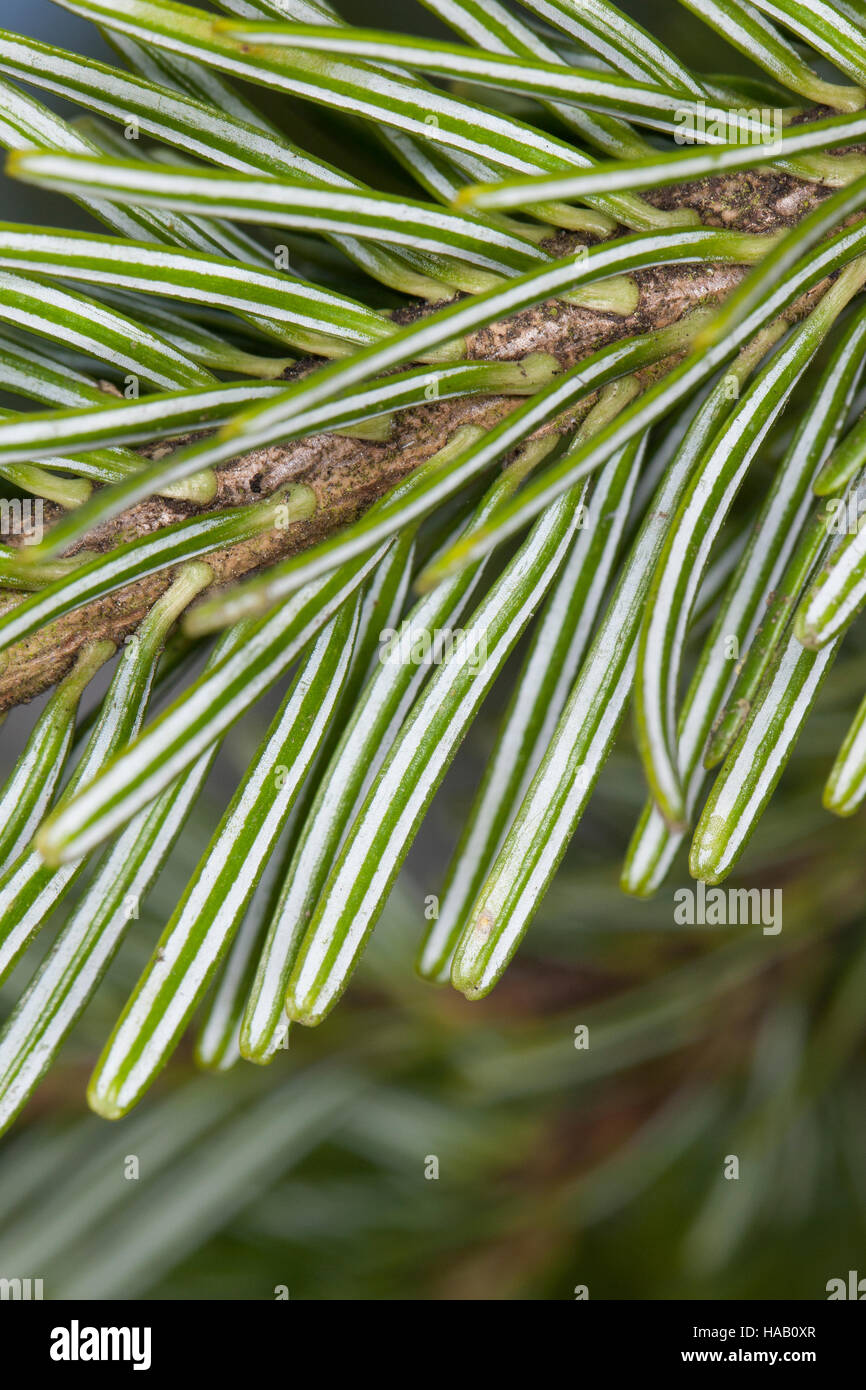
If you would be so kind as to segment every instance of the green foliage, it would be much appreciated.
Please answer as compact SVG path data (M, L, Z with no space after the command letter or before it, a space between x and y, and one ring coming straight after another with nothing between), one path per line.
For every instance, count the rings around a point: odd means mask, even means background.
M294 1023L318 1024L349 982L432 800L492 688L509 684L519 643L523 659L417 962L420 974L479 999L501 979L585 814L634 694L637 755L651 793L624 860L623 889L643 897L659 888L690 828L692 874L714 884L728 874L756 828L866 592L862 535L836 536L812 498L838 488L857 505L863 484L862 368L866 166L855 145L866 133L866 32L848 6L685 1L772 80L696 73L607 1L527 0L516 17L493 0L424 0L462 43L347 27L328 5L297 0L222 5L229 17L165 0L56 0L106 31L123 67L101 63L16 34L0 33L0 132L11 178L71 197L107 232L0 223L0 388L41 406L0 416L0 474L66 510L40 543L0 553L0 584L21 598L0 611L0 651L136 581L169 571L173 580L122 657L92 729L74 721L84 686L109 653L89 646L47 704L0 799L9 862L0 879L0 979L8 976L80 875L85 885L0 1032L0 1127L10 1124L56 1057L127 936L126 902L151 890L195 810L217 751L245 714L287 677L285 696L201 856L166 912L168 923L110 1032L88 1093L99 1114L122 1116L145 1094L203 1003L198 1063L216 1070L275 1058ZM304 485L245 507L205 511L93 553L66 551L137 502L159 494L208 507L221 463L250 451L337 431L387 443L394 416L413 405L511 395L514 408L489 428L464 427L437 441L429 459L348 526L212 596L206 555L309 515L316 499ZM760 169L822 187L818 204L782 235L705 227L688 208L659 209L639 194L671 183ZM475 360L472 336L520 311L595 310L611 327L608 341L569 367L540 352L516 362ZM272 1093L250 1079L249 1122L303 1152L319 1143L356 1081L341 1065ZM725 302L622 337L619 324L639 303L634 272L689 266L696 277L718 263L749 268ZM286 95L312 104L348 151L345 171L292 143L277 116ZM866 790L862 706L829 778L826 806L848 816ZM404 653L431 630L459 634L438 664L378 658L379 633L390 630ZM15 85L22 80L90 112L66 121ZM755 947L738 942L692 972L739 968ZM220 1122L222 1102L197 1088L205 1127ZM709 1205L689 1238L700 1244L717 1217ZM856 704L859 638L853 629L850 691ZM252 1145L249 1171L279 1176ZM219 632L203 668L183 668ZM216 1162L212 1212L225 1199ZM194 1115L178 1149L199 1139ZM280 380L305 353L318 360ZM686 121L693 147L673 147ZM239 1143L235 1118L219 1143ZM708 768L720 766L701 810Z

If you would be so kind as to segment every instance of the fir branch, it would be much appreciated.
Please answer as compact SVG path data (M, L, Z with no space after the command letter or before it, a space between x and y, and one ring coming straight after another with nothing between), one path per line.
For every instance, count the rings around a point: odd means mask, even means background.
M311 518L208 556L217 583L225 583L314 544L361 515L376 499L440 449L461 425L492 426L518 404L518 397L502 395L432 402L397 415L390 440L382 442L324 434L239 455L217 471L217 491L207 510L249 505L290 482L308 484L316 494L317 510ZM480 331L466 344L472 359L517 361L536 352L550 353L566 369L607 344L667 327L698 307L721 300L742 278L744 267L710 263L693 266L668 266L635 272L640 302L627 318L567 303L544 304ZM163 571L70 614L11 648L0 677L0 711L31 699L66 675L85 641L119 641L136 627L171 580ZM745 171L654 191L651 200L660 208L692 208L704 223L759 234L774 233L794 225L830 192L824 186L765 171ZM71 550L103 551L121 540L143 535L198 513L193 504L152 496L90 533ZM560 232L543 244L552 255L561 256L582 243L574 234ZM430 310L420 302L395 314L404 323ZM316 365L308 360L285 374L289 380ZM151 458L168 451L164 443L140 451ZM544 428L564 431L568 419ZM56 519L62 512L48 507L49 518ZM19 599L8 596L3 609Z

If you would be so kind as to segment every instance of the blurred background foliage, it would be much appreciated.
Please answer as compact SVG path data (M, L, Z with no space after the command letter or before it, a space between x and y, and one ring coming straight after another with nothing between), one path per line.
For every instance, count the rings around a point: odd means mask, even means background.
M521 952L494 995L476 1004L417 980L411 965L425 914L476 785L521 654L508 667L439 795L349 995L321 1030L294 1029L288 1048L265 1070L244 1063L219 1078L196 1071L190 1040L134 1115L114 1126L87 1114L83 1091L97 1055L280 697L275 690L234 733L167 868L62 1057L0 1148L0 1276L43 1278L47 1298L270 1299L281 1286L299 1299L571 1299L585 1285L591 1299L823 1299L827 1280L864 1266L866 1215L863 1006L866 995L865 868L862 819L834 820L820 807L820 787L866 681L866 633L854 629L733 885L783 888L784 927L776 937L752 928L681 928L674 923L674 891L688 881L684 857L653 902L633 902L618 891L619 864L645 795L626 732ZM735 52L706 53L709 35L676 6L632 2L625 7L697 68L744 68ZM4 0L4 24L95 52L93 28L43 2ZM0 180L3 217L63 222L69 206ZM324 154L345 138L332 116L279 106L296 139ZM795 425L796 405L777 430L730 526L741 526ZM5 778L39 705L11 713L0 734L0 772ZM379 0L375 23L443 35L422 9ZM52 939L47 931L0 992L0 1012L6 1014ZM368 4L345 3L347 19L371 22ZM739 1157L739 1181L723 1176L729 1155ZM371 159L382 159L358 145L356 173Z

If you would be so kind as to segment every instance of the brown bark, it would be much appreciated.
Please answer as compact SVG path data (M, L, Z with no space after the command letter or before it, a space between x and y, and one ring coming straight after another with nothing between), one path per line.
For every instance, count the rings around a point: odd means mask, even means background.
M205 557L222 584L310 545L359 516L380 495L443 446L457 428L468 423L490 427L518 404L518 397L490 396L429 403L398 415L391 437L382 444L327 434L256 450L227 462L218 472L218 490L210 508L250 504L289 482L307 483L316 493L317 511L310 519ZM469 356L479 360L519 360L532 352L550 352L566 369L612 341L671 325L696 307L719 301L743 278L745 267L705 263L697 266L670 266L635 273L640 295L636 311L626 318L556 302L541 305L478 332L469 341ZM11 648L0 675L0 712L37 695L65 675L83 641L106 637L118 642L134 628L171 580L167 570L64 617ZM650 196L659 207L691 207L706 225L721 225L752 233L774 232L796 223L831 190L783 175L755 171L669 188ZM148 533L196 512L193 505L152 497L88 534L78 548L104 550L120 539ZM554 255L564 255L578 239L562 232L546 244ZM428 310L419 306L399 312L403 320Z

